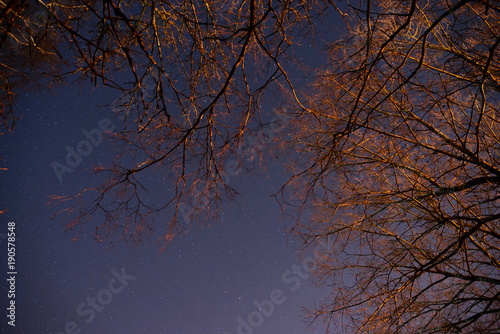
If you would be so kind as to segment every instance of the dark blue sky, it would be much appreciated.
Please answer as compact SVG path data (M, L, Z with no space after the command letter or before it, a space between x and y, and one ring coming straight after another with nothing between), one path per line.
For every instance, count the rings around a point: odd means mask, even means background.
M47 205L50 195L70 195L96 181L89 178L90 170L95 164L109 162L112 149L108 138L94 148L72 172L64 175L60 183L52 166L54 161L64 162L67 145L74 147L85 138L81 131L96 129L103 118L114 117L109 107L102 107L117 98L116 92L86 88L80 91L74 87L61 87L52 93L26 93L19 97L16 106L22 117L13 133L2 136L2 166L9 169L1 173L2 183L1 193L2 203L9 210L2 217L1 233L7 233L7 222L15 221L17 242L16 328L6 327L6 316L2 320L2 333L166 333L304 333L308 324L301 316L301 307L310 306L326 294L313 287L312 280L294 266L301 265L298 247L285 233L286 223L276 202L270 196L285 180L281 167L270 164L265 171L257 166L249 173L243 172L232 178L230 184L240 192L237 203L226 202L218 220L175 238L163 253L153 244L134 247L125 245L109 248L109 242L94 242L91 225L75 243L76 232L64 233L61 219L50 217L60 208ZM6 284L2 288L2 310L6 309ZM1 239L2 254L6 254L6 239ZM262 308L257 315L258 305Z

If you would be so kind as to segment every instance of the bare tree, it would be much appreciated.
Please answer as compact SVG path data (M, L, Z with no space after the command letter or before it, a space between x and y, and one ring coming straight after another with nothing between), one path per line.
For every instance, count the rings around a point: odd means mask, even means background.
M59 65L61 59L57 55L57 44L51 29L46 29L46 25L50 23L48 15L38 7L38 9L28 1L6 1L0 3L0 118L5 129L11 132L19 116L14 111L13 106L15 98L21 91L38 90L44 87L43 78L47 76L54 76L61 69ZM45 87L51 85L46 81Z
M292 163L296 175L289 182L301 196L298 200L313 211L313 221L297 224L295 228L309 246L319 242L328 242L330 252L318 261L316 271L318 282L331 287L330 299L310 313L314 318L323 317L332 333L500 333L500 231L499 227L500 145L500 9L498 1L416 1L368 1L360 8L352 7L347 36L331 46L331 63L317 78L316 94L309 94L309 111L296 113L293 144L299 143L298 156Z
M321 16L326 7L322 1L262 1L258 0L224 1L151 1L131 2L109 1L59 1L43 7L48 16L46 21L57 42L58 57L64 62L64 70L50 76L60 81L69 78L92 81L95 85L112 87L121 92L122 96L112 107L123 124L112 135L121 142L120 152L110 165L95 170L107 178L99 186L87 188L74 197L53 196L56 203L64 202L67 208L60 212L66 214L69 229L82 230L89 219L102 221L96 229L96 238L102 240L106 238L135 243L157 236L164 242L186 227L178 223L185 220L195 221L200 214L214 214L221 198L232 198L237 192L225 181L238 169L245 150L244 141L255 130L263 127L267 116L262 114L259 103L264 93L280 92L300 105L284 61L297 61L292 57L287 59L287 51L296 40L303 38L314 28L313 21ZM152 194L150 184L165 181L165 194ZM155 218L162 220L160 224L154 223Z
M334 332L498 333L500 329L500 248L498 226L499 145L500 139L498 119L500 86L498 49L500 42L500 7L497 1L368 1L359 8L350 8L347 37L331 45L331 63L319 76L314 89L299 97L284 65L292 43L314 29L314 21L327 7L327 1L189 1L58 1L36 5L28 1L0 1L0 77L2 81L1 116L5 128L12 129L16 118L11 106L17 89L26 89L26 73L34 72L52 82L70 78L116 88L122 97L112 106L123 125L112 134L122 145L111 165L95 169L107 178L97 187L89 187L73 197L54 197L67 204L67 228L83 230L87 221L100 219L95 238L137 243L156 235L164 242L183 229L178 220L214 213L220 200L237 194L226 181L241 165L246 139L265 122L258 103L265 92L279 91L298 107L288 133L293 140L284 144L292 152L294 176L289 182L303 207L312 209L314 219L295 228L308 245L327 240L331 251L317 262L318 282L332 286L331 298L311 315L324 318ZM166 194L152 193L150 185L165 180Z

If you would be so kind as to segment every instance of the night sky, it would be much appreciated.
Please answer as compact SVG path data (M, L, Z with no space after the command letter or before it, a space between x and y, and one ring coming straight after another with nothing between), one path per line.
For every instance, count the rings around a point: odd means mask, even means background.
M1 209L9 208L1 217L0 234L3 275L7 277L7 222L16 222L16 327L7 326L7 316L1 318L1 333L153 333L157 334L196 333L325 333L319 322L313 327L308 327L310 320L302 318L302 307L311 307L327 295L327 289L315 287L311 278L301 267L303 256L299 251L302 245L287 234L291 218L283 217L279 206L270 195L276 192L286 179L283 168L266 155L265 169L257 166L234 177L229 184L241 194L235 202L225 202L219 219L174 238L163 252L153 243L136 246L120 244L112 248L107 241L95 242L91 224L74 243L77 231L64 232L64 225L60 217L50 218L63 207L47 205L51 195L72 195L98 181L90 176L93 166L111 161L113 149L112 142L107 136L69 173L64 174L60 183L53 169L53 161L64 162L67 145L74 147L86 137L81 132L98 128L102 119L108 119L114 124L118 124L109 105L119 97L118 92L109 89L67 84L48 92L27 92L18 97L15 107L21 118L13 133L1 135L1 167L9 169L1 172ZM305 45L294 48L299 58L320 60L320 44L316 47ZM3 281L0 300L3 314L7 314L7 284ZM149 173L151 181L162 187L153 173ZM273 105L262 105L269 113ZM266 300L275 300L272 307Z

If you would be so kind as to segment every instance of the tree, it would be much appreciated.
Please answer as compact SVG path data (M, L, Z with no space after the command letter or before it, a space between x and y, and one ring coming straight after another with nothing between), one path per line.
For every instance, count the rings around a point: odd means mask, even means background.
M298 223L295 229L308 245L326 241L331 252L317 263L316 276L321 284L331 286L331 294L324 304L310 312L312 317L325 319L332 333L498 333L500 329L500 232L499 228L500 146L500 7L497 1L367 1L363 8L351 8L347 37L331 45L330 65L318 75L315 94L308 95L309 111L296 111L292 141L285 144L290 150L294 145L298 156L290 163L296 175L288 183L301 193L301 208L311 208L313 219L307 223Z
M96 239L137 243L158 236L163 244L188 226L179 223L186 219L193 221L202 213L213 214L222 197L232 198L237 192L226 182L228 176L238 170L246 150L244 143L251 134L260 129L261 133L269 117L260 110L259 103L264 93L284 92L294 101L300 104L285 63L294 59L287 56L287 51L295 40L303 38L314 27L313 21L321 16L326 4L320 1L262 1L258 0L226 1L144 1L132 3L109 1L57 1L51 4L42 5L46 15L38 26L50 27L55 53L64 64L65 69L45 77L60 80L90 81L96 85L113 87L122 94L113 106L117 119L123 120L122 127L112 134L122 143L121 150L110 165L96 168L96 172L107 178L97 187L90 187L71 197L54 196L54 202L68 205L60 214L66 214L67 228L82 231L89 219L102 221L96 229ZM154 172L157 180L170 179L165 185L167 196L148 193L148 173ZM167 223L155 224L152 219L165 212L172 217Z
M231 198L236 192L226 180L240 168L248 148L242 144L258 129L265 136L266 117L257 106L265 94L282 93L287 105L297 108L284 114L293 116L282 142L295 175L282 190L283 200L299 193L299 217L303 208L311 211L313 220L293 226L308 246L325 240L331 249L316 265L318 282L332 286L332 293L323 305L311 313L314 318L323 317L333 332L499 333L500 329L499 196L499 82L500 7L497 1L482 0L416 1L368 1L345 12L347 36L331 45L329 67L318 73L315 85L300 93L294 88L285 62L296 60L288 53L292 44L314 30L315 20L336 3L332 1L208 1L63 1L32 5L28 0L1 3L0 37L2 57L0 67L5 95L1 116L5 127L10 128L14 119L12 73L22 73L34 54L57 59L57 71L46 65L36 69L45 83L60 80L91 81L94 85L114 87L122 96L112 107L123 125L112 134L123 145L111 165L95 169L106 181L69 198L55 197L55 201L67 203L67 228L82 230L90 219L98 222L96 238L138 243L158 234L162 244L184 229L179 220L213 213L224 196ZM154 171L156 179L169 179L167 199L148 192L148 173ZM152 219L162 212L173 213L169 222L157 224ZM21 55L22 65L11 66L12 54Z
M39 89L44 86L42 82L45 76L55 77L61 69L59 65L60 61L57 56L57 44L51 29L44 29L48 21L48 15L39 9L34 8L29 1L7 1L0 4L0 119L4 128L9 131L13 130L19 116L14 111L13 105L16 96L21 91L25 91Z

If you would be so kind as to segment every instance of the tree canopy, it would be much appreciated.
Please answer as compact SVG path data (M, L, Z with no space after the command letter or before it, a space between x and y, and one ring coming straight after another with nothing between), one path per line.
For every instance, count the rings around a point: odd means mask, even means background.
M374 333L497 333L500 329L500 248L498 191L500 183L499 156L500 20L498 3L474 1L393 1L373 2L354 10L348 34L330 46L330 66L317 76L317 93L308 97L311 112L297 111L293 142L300 142L299 157L294 161L295 177L290 181L302 194L300 200L314 211L313 221L296 226L308 245L328 240L332 252L318 264L318 277L322 283L332 285L331 297L312 315L323 316L331 325L332 331Z
M225 181L241 167L246 155L244 144L258 128L263 136L272 137L266 126L270 122L258 107L264 94L279 94L285 106L279 113L288 123L277 139L282 160L293 174L277 195L284 205L292 203L299 218L304 209L313 217L305 223L298 218L291 229L305 241L305 247L326 242L330 251L315 263L317 281L332 288L326 301L311 313L312 318L325 320L331 333L498 333L500 329L500 274L499 189L500 2L487 0L411 1L364 1L346 4L334 1L188 1L144 1L132 3L109 1L55 1L35 10L27 0L2 3L0 74L3 88L1 116L7 129L14 127L13 96L22 84L23 68L35 68L44 81L77 80L112 87L123 93L113 108L124 124L114 135L125 145L110 165L96 170L107 176L107 181L69 198L55 198L67 205L68 228L81 229L89 219L100 219L95 236L139 243L160 231L160 242L166 242L183 229L178 220L198 217L202 213L215 213L221 199L238 193ZM289 62L296 62L293 45L316 31L316 23L333 10L343 16L343 37L328 42L328 61L316 70L312 84L299 88L291 78ZM158 203L147 196L144 175L146 171L164 172L172 179L171 196ZM174 210L170 221L154 223L155 214L164 210ZM21 55L24 64L13 64L12 58Z
M71 198L55 197L56 201L68 202L68 228L81 229L89 219L101 219L96 235L97 239L110 238L135 243L149 239L154 228L153 218L155 214L173 208L172 220L155 231L164 242L183 229L179 222L187 218L194 220L202 212L214 212L221 198L232 198L236 191L224 182L236 168L229 158L242 162L246 139L270 122L258 107L263 94L284 94L296 103L300 103L288 72L296 59L288 51L296 40L305 38L328 4L318 1L232 1L146 1L129 3L122 1L56 1L35 7L28 1L10 1L4 7L2 48L9 59L23 59L30 64L41 64L29 58L34 52L54 59L49 63L58 65L56 71L46 66L38 70L47 82L69 81L91 82L95 85L116 88L122 95L112 106L123 126L113 134L123 144L123 149L111 163L97 170L108 178L101 186L88 188ZM170 195L161 200L150 198L144 185L145 173L161 170L172 180ZM13 127L15 118L10 108L16 92L10 73L24 73L19 67L12 67L5 61L3 68L6 96L2 116L8 129Z

